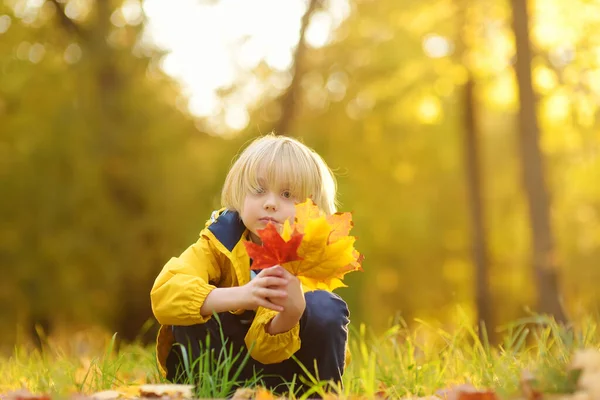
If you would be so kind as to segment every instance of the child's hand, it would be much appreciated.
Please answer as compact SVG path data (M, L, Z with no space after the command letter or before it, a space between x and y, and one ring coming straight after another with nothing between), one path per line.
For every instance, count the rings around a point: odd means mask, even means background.
M286 289L288 285L289 279L285 277L286 270L280 266L274 266L272 267L263 269L257 276L248 283L242 287L242 300L243 308L249 310L254 310L259 306L261 306L276 311L284 311L283 304L288 296L288 292Z
M306 303L304 293L302 289L302 285L299 279L288 271L281 267L283 270L283 276L288 282L284 290L287 290L287 297L281 298L274 298L273 301L276 305L283 307L283 314L285 314L291 318L296 318L299 320L303 313L306 307Z
M285 269L283 276L290 282L286 285L287 297L283 298L278 298L271 300L277 305L283 307L283 311L277 315L267 324L266 329L269 334L274 335L288 331L294 327L300 320L306 308L306 303L300 280Z

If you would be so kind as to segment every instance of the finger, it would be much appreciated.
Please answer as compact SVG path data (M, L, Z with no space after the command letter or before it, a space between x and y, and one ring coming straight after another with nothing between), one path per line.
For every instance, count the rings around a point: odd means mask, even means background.
M253 291L253 294L255 299L255 303L258 304L262 301L270 302L270 298L277 303L284 301L288 297L287 292L279 290L275 290L264 288L258 288Z
M269 276L283 276L286 270L282 267L278 265L272 267L266 268L262 270L261 271L259 275L262 277Z
M283 267L282 266L278 266L280 269L281 273L284 278L289 279L295 277L293 274Z
M258 295L259 297L264 299L271 298L287 298L288 294L287 291L273 289L267 288L262 288L258 290Z
M271 287L269 288L278 287L285 287L290 282L287 279L279 277L275 277L267 276L268 277L264 277L258 281L261 287Z

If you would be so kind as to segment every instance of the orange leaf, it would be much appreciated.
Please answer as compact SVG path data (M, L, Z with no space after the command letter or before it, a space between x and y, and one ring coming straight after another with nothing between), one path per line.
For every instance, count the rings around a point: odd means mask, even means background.
M327 217L327 220L332 227L332 230L328 242L332 243L341 238L349 235L351 230L353 226L352 217L351 213L347 212L342 213L336 213L332 215Z
M295 231L288 241L284 240L277 230L274 224L269 223L266 228L257 232L262 241L262 246L251 242L244 242L248 254L253 261L251 269L258 270L292 261L301 260L297 252L302 240L303 235Z
M479 390L469 384L464 384L456 386L450 388L437 391L435 394L445 400L498 400L497 395L493 391L487 390Z
M263 388L260 388L256 390L255 400L275 400L275 396L269 391L268 390Z

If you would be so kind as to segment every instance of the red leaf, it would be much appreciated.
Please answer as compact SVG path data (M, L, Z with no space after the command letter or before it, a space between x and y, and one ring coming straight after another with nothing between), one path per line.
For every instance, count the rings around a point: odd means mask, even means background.
M251 269L258 270L292 261L303 260L298 256L297 251L304 235L295 231L292 235L289 241L285 241L278 232L274 224L269 223L266 228L257 232L262 241L262 246L251 242L243 242L250 257L253 260Z
M464 384L456 386L450 388L437 391L435 394L445 400L498 400L498 396L492 391L488 390L478 390L469 384Z
M463 392L459 394L458 399L461 400L497 400L498 398L496 394L492 391L478 391L476 392Z

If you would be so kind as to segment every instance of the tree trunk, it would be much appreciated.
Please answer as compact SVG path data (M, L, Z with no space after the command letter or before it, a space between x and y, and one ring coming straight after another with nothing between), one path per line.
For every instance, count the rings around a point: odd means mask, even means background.
M516 44L516 58L515 71L518 85L520 105L518 114L519 132L519 145L522 168L522 176L528 203L530 224L533 246L533 263L538 292L537 307L539 312L553 315L558 322L566 322L566 316L559 298L558 277L558 262L555 252L555 247L550 218L550 200L544 177L544 169L543 160L539 145L539 128L536 113L536 98L533 90L531 72L531 51L530 47L527 4L526 0L512 0L513 28Z
M479 335L483 339L483 330L493 326L491 302L488 279L488 255L485 224L484 219L484 205L482 201L482 194L481 167L478 136L479 132L476 118L475 83L471 73L464 89L464 146L465 166L469 203L471 230L472 256L475 267L475 290L476 296L477 322L480 326Z
M462 126L464 134L463 141L464 166L470 217L471 254L474 267L475 287L476 323L480 326L478 331L480 339L484 341L484 331L493 326L492 304L488 278L489 261L485 225L485 210L482 198L483 189L481 175L481 165L479 139L480 134L477 122L477 103L475 95L475 79L471 71L470 65L465 65L469 77L463 89L463 100L464 112L462 120ZM468 54L470 49L469 34L466 30L468 25L467 11L469 7L468 1L460 0L456 2L458 18L457 31L457 55L461 63L469 59Z
M310 0L306 11L302 19L299 39L295 53L292 69L292 80L289 87L282 96L280 101L281 107L281 116L274 127L274 132L277 134L287 135L296 113L300 94L300 82L304 68L305 60L305 54L307 49L305 36L308 25L312 16L320 4L320 0Z

